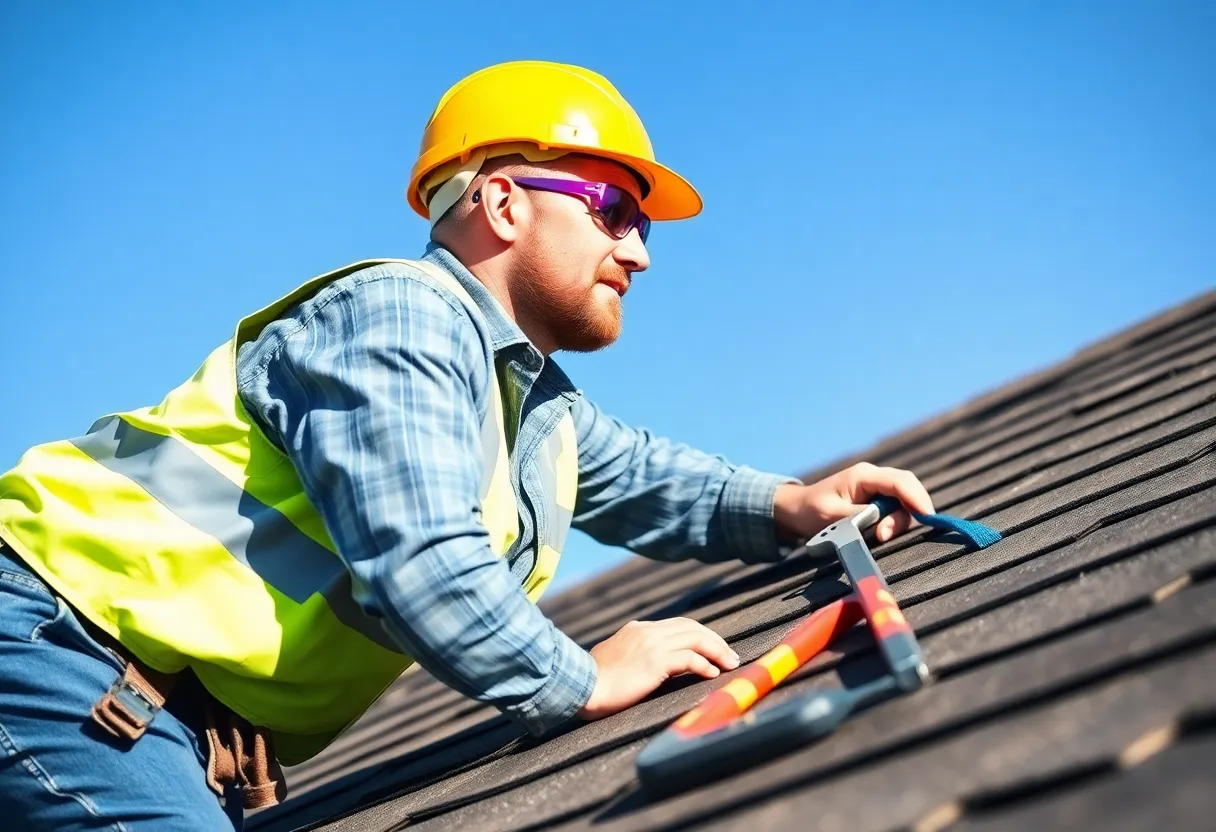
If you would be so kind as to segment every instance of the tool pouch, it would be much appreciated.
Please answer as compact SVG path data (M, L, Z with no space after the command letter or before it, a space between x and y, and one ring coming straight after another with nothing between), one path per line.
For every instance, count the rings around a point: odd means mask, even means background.
M87 622L85 629L124 664L124 671L110 688L92 707L91 719L114 738L132 743L141 738L172 692L184 680L197 686L204 720L207 755L206 783L222 799L227 786L240 786L244 809L257 809L275 805L286 796L285 777L275 756L269 729L256 727L218 701L197 682L187 670L173 675L154 671L133 658L120 643Z
M267 728L257 727L232 712L212 697L208 697L205 712L208 754L207 783L216 793L222 795L226 784L238 784L241 789L245 809L257 809L277 805L286 795L285 779L274 753L270 734Z

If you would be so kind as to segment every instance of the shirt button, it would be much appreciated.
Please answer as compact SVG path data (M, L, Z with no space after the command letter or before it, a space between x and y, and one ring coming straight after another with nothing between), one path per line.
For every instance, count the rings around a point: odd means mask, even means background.
M543 363L542 357L538 354L529 351L525 356L524 362L526 367L530 370L536 371L540 369Z

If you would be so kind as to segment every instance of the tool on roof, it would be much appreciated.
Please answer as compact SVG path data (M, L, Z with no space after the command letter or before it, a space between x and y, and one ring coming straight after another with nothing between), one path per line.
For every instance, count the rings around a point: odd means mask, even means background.
M889 668L900 688L906 691L916 690L928 680L928 667L912 629L902 614L862 536L862 531L876 523L899 503L881 505L872 503L852 518L832 524L809 542L807 548L811 553L824 548L834 549L853 587L855 597Z
M710 694L643 749L636 761L640 781L650 790L668 792L705 782L780 754L796 746L831 732L851 713L895 694L916 690L929 680L929 671L918 642L900 610L862 536L862 532L901 506L893 498L880 498L853 517L833 524L807 543L808 552L829 548L836 553L855 591L812 613L775 647ZM890 673L853 688L810 693L755 713L748 710L775 687L863 618L867 621ZM916 515L916 519L925 525L959 534L980 549L1000 540L1000 534L981 524L942 515Z

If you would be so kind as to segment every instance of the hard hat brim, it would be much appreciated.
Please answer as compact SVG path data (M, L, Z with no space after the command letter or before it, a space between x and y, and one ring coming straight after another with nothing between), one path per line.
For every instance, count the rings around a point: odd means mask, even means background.
M700 213L703 207L703 200L693 185L673 170L660 163L642 158L585 148L570 148L575 152L610 158L637 171L650 184L649 192L642 202L642 209L651 219L657 221L678 220L693 217Z

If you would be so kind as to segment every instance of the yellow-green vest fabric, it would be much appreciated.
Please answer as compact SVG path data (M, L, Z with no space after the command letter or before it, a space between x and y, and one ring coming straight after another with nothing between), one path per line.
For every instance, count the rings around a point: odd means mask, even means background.
M236 351L282 313L344 275L381 263L403 263L422 270L458 297L476 321L481 313L459 281L426 261L375 260L360 262L315 278L285 298L240 322L234 337L211 353L200 369L156 406L105 416L84 436L33 447L0 480L0 534L35 572L83 614L158 671L175 672L190 666L213 695L250 721L273 731L280 760L289 765L312 756L359 716L412 661L353 599L359 593L288 458L262 434L242 405L236 383ZM534 603L553 577L578 490L574 424L568 412L542 449L542 469L556 472L545 493L553 527L537 546L535 566L523 587ZM496 555L503 556L519 535L519 509L510 482L502 398L495 372L491 372L492 392L482 427L482 517Z

